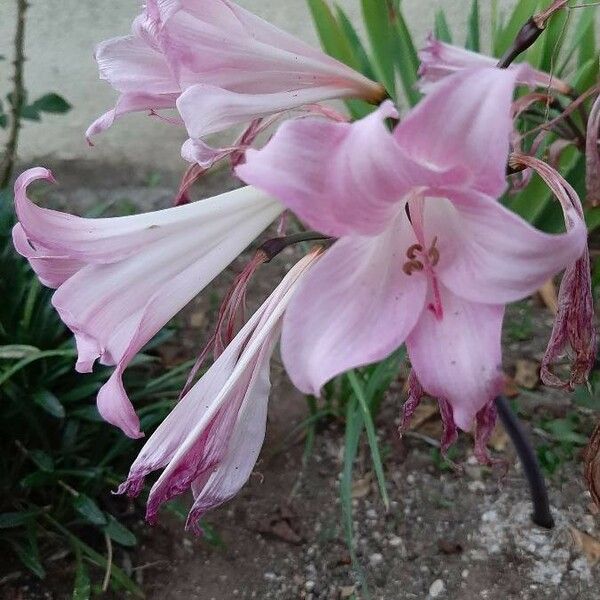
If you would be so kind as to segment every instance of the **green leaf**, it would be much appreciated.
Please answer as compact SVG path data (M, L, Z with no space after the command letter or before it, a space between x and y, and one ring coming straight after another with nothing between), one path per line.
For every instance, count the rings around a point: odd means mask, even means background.
M327 53L337 59L351 67L358 68L351 45L338 24L328 4L323 0L307 0L322 46Z
M575 431L575 424L569 419L555 419L544 424L544 429L550 433L557 442L570 443L582 446L586 445L588 440L585 436Z
M87 569L82 559L82 555L80 547L76 544L74 545L76 558L76 569L74 585L72 596L72 600L89 600L91 596L91 583Z
M4 129L7 127L8 123L8 117L6 114L2 113L0 113L0 128Z
M435 38L445 43L452 44L452 34L443 9L439 9L436 13L435 17L434 32Z
M47 358L66 357L75 358L77 353L73 350L50 350L48 351L43 351L24 358L10 368L0 374L0 387L4 385L11 377L30 364L39 360Z
M359 564L354 543L353 509L352 502L352 486L354 466L354 462L358 453L360 437L364 426L364 422L360 408L358 406L358 398L353 395L351 399L347 404L344 452L342 476L340 482L340 496L342 511L342 519L346 544L350 553L353 565L358 568Z
M396 92L394 58L394 35L392 29L390 15L392 9L388 0L361 0L362 12L368 35L373 56L374 67L379 79L386 88L391 97L395 97Z
M388 510L390 504L386 486L385 477L374 424L364 389L359 381L355 371L350 371L347 375L355 395L358 399L366 429L369 446L374 467L379 486L380 493L386 510Z
M338 23L349 42L352 48L356 60L360 66L360 71L371 80L376 79L375 71L366 50L355 29L352 23L342 8L336 4L336 12Z
M494 53L497 57L501 57L511 46L520 30L526 23L536 12L539 0L519 0L516 5L506 26L498 33L494 49Z
M600 207L595 207L586 209L585 217L588 230L590 234L597 230L600 226Z
M105 533L114 541L121 545L131 547L137 545L137 540L134 534L111 515L108 515L108 522L104 529Z
M91 523L98 526L103 526L107 525L107 519L105 515L97 505L93 499L83 494L80 494L73 499L73 506L78 513Z
M54 461L51 456L43 451L39 450L33 450L28 452L28 455L31 459L41 471L46 473L50 473L54 471Z
M71 110L72 106L61 96L55 93L49 93L35 100L32 106L39 111L48 113L59 114L64 114Z
M41 117L38 109L33 105L27 105L22 107L21 112L21 117L24 119L34 121L40 121Z
M14 512L0 513L0 529L7 529L16 528L21 526L29 522L39 512L35 511L25 511L21 512Z
M470 50L477 52L480 52L480 23L479 4L478 0L473 0L471 10L468 21L468 32L465 47Z
M353 51L351 43L341 26L339 25L327 3L323 0L307 0L323 49L331 56L351 67L356 70L360 70L360 64ZM345 102L353 118L358 119L367 115L373 110L367 103L359 100L350 100Z
M47 390L40 390L35 392L33 396L34 402L49 414L57 418L64 418L66 413L64 407L53 393Z
M393 37L393 44L394 54L396 58L396 66L403 84L404 91L409 104L414 107L422 97L416 87L420 62L414 42L403 15L402 9L399 5L394 14L394 26L395 34Z
M14 345L6 345L0 346L0 360L5 359L21 359L25 357L33 355L36 353L40 352L40 350L34 346L13 344Z
M72 544L77 545L83 554L96 565L105 570L107 566L107 561L104 557L73 534L66 528L47 514L43 516L54 528L71 541ZM112 563L111 572L112 579L126 590L138 597L143 599L144 595L140 588L118 567Z
M41 563L37 547L33 544L23 545L14 541L10 541L19 559L24 566L40 579L44 579L46 575L45 569Z

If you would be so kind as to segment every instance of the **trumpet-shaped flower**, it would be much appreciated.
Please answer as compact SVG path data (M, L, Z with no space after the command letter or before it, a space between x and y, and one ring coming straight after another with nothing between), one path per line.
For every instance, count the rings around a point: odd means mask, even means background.
M421 61L419 73L420 79L418 85L420 90L427 93L435 83L447 76L465 69L488 67L493 67L497 64L498 59L439 41L434 37L430 35L427 45L421 50L419 57ZM516 69L520 72L519 83L530 86L545 88L564 94L570 94L572 90L571 86L567 83L555 76L536 69L525 63L508 67L512 69Z
M198 519L207 511L221 504L236 494L249 478L260 453L265 434L268 398L270 388L269 375L271 354L280 334L282 316L296 288L318 258L318 250L308 255L293 267L273 293L251 318L201 379L187 393L147 442L132 466L127 480L118 491L135 497L141 491L145 477L153 471L164 469L160 477L153 487L148 498L147 519L151 522L155 521L161 504L191 488L194 496L194 502L188 520L188 526L196 530Z
M88 137L106 128L120 115L130 111L178 107L192 140L197 143L199 155L206 155L202 137L260 117L332 98L359 97L376 103L386 95L383 88L345 65L264 21L229 0L148 0L144 13L135 20L132 35L107 41L99 45L96 54L101 76L122 94L115 108L98 119L89 129Z
M318 395L325 382L351 368L379 361L406 342L414 372L424 391L441 400L450 425L470 430L478 414L489 432L489 404L502 389L501 330L505 304L525 297L538 289L547 279L580 257L586 245L586 225L573 205L564 206L568 230L565 234L551 235L540 232L495 200L504 190L512 122L510 116L515 82L522 76L520 70L467 69L442 80L391 133L384 122L396 112L388 102L373 114L353 124L335 124L311 118L285 123L262 151L249 151L246 164L236 170L242 179L276 196L311 227L340 238L302 282L287 311L282 332L282 354L287 371L300 391Z
M122 376L124 370L138 352L156 333L244 250L282 211L281 205L255 189L247 187L196 203L140 215L112 218L86 219L36 206L27 197L27 186L38 179L53 181L51 172L40 167L24 172L15 183L15 203L19 222L12 231L16 250L27 258L43 284L57 289L51 301L64 322L74 333L78 350L77 371L90 373L96 360L105 365L116 365L116 370L98 394L98 408L103 417L132 437L140 437L139 421L123 387Z

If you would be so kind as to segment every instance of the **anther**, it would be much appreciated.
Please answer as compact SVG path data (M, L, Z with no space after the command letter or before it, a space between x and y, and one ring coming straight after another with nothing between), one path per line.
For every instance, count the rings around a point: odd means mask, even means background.
M424 267L422 263L416 260L411 260L404 264L403 270L406 275L410 276L416 271L423 271Z
M413 244L407 251L407 257L412 261L414 261L418 255L419 254L423 252L423 248L422 245L418 244Z

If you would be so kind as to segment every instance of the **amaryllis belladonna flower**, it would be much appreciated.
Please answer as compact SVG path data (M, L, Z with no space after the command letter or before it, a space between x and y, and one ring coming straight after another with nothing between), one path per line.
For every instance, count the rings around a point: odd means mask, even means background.
M467 431L479 420L480 436L489 433L491 401L502 390L501 333L505 304L529 296L549 278L581 257L586 245L586 224L572 204L564 206L568 229L563 235L543 234L495 200L505 191L513 91L522 71L481 68L464 70L437 83L429 95L390 132L386 126L386 118L397 116L391 103L384 103L377 112L353 124L338 124L311 118L285 123L264 150L248 152L247 163L236 170L243 180L273 194L311 227L339 239L302 282L287 311L282 332L282 356L287 370L298 389L317 396L325 383L344 371L383 359L405 342L416 378L425 392L442 400L448 431L455 426Z
M333 98L359 97L375 103L385 98L385 90L359 73L261 19L229 0L148 0L144 12L134 21L132 35L107 41L99 45L96 54L101 76L121 93L116 107L98 119L88 130L88 137L108 128L116 118L127 112L145 110L158 110L177 106L192 140L185 148L186 158L194 158L194 147L200 161L205 161L209 151L203 141L204 136L268 115Z
M264 441L270 385L270 359L281 330L282 315L300 282L318 258L319 249L305 257L292 268L277 288L251 318L205 374L189 391L147 442L132 466L128 478L118 491L134 496L140 493L145 477L153 471L165 469L149 494L146 518L151 522L155 521L161 504L191 488L194 496L194 502L188 520L188 526L197 531L199 517L234 496L250 477Z
M445 77L465 69L492 67L498 63L498 59L478 53L456 46L439 41L433 36L429 36L427 45L421 50L419 57L421 62L420 66L418 88L424 92L428 92L433 84ZM567 95L572 92L572 86L555 76L536 69L525 63L508 67L519 71L519 83L530 86L544 88Z
M98 408L103 417L132 437L141 437L138 418L128 398L122 382L123 371L142 347L211 281L237 257L282 211L281 205L255 189L247 187L185 206L127 217L86 219L36 206L27 198L27 187L36 180L53 180L51 173L41 167L24 172L15 183L15 203L19 222L12 231L16 250L27 258L43 284L57 289L51 301L62 319L75 335L78 351L77 371L90 373L96 360L105 365L116 365L116 370L98 394Z

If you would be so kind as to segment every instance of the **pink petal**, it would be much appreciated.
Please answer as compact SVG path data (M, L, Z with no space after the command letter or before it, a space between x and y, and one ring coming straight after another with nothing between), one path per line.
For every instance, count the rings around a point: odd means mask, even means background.
M238 93L207 84L197 84L187 89L177 101L177 107L186 125L187 130L191 138L198 139L210 134L219 132L238 124L245 123L257 118L325 100L352 95L352 90L331 86L308 87L304 89L263 94L255 93Z
M101 413L110 422L121 427L128 435L139 436L139 425L121 382L122 372L140 349L177 313L240 253L282 210L281 206L252 188L245 188L194 204L137 216L105 219L85 219L37 207L26 198L26 186L37 178L51 178L46 169L32 169L16 180L15 201L20 224L14 231L18 246L48 282L60 285L52 300L62 319L74 332L80 354L77 366L79 371L90 371L96 358L106 365L118 365L113 376L100 392L98 402Z
M115 89L122 93L138 93L143 92L148 95L156 95L177 94L180 90L167 62L162 54L137 37L127 36L102 42L97 46L95 55L101 79L108 81Z
M587 235L585 225L573 209L572 215L576 226L566 233L554 235L543 233L493 199L477 193L451 191L451 200L431 199L426 202L425 228L428 232L428 238L439 237L440 264L436 270L443 284L455 293L470 301L494 304L513 302L526 297L538 290L549 279L579 257L585 246Z
M296 387L307 394L319 395L323 385L336 376L350 369L379 361L395 351L404 341L417 321L424 305L427 282L424 277L408 277L402 267L407 247L414 243L415 238L408 226L407 219L400 217L381 235L373 238L361 237L347 237L338 241L309 273L295 295L285 316L282 338L282 355L286 369Z
M183 2L179 11L175 11L164 25L160 36L162 47L172 67L178 74L183 88L202 83L241 93L270 93L289 92L307 87L335 86L342 91L351 88L354 95L371 99L381 99L383 91L381 87L345 65L280 31L240 8L232 2L218 2L205 0L200 2Z
M467 69L486 67L496 67L498 59L478 53L440 41L429 35L428 42L419 55L421 62L419 73L420 78L418 86L420 90L426 93L434 89L436 83L442 79L457 72ZM535 69L525 63L523 64L513 65L509 68L519 70L518 83L527 85L552 89L564 94L570 93L571 89L569 85L555 76Z
M171 414L148 441L132 466L128 480L118 491L135 495L141 490L144 477L154 470L167 467L150 493L147 515L149 520L154 520L161 503L193 486L198 502L192 512L204 511L232 496L246 480L258 455L264 434L267 401L269 390L269 359L278 335L282 315L299 280L318 257L314 253L298 263L288 274L269 298L259 309L198 383L186 394Z
M89 143L92 137L106 130L112 126L114 121L126 114L133 112L146 111L153 111L163 109L174 108L176 104L177 95L160 95L150 94L142 92L124 94L120 96L114 108L102 115L88 127L85 135Z
M187 522L187 527L194 529L200 519L206 512L215 508L235 496L248 480L259 457L265 436L267 419L268 399L270 388L270 360L273 347L271 343L263 348L251 370L251 375L248 385L244 385L246 392L237 411L237 417L229 434L227 447L219 464L209 473L196 479L192 484L194 500Z
M506 168L509 150L509 138L512 131L511 107L515 85L519 71L490 68L468 69L443 79L395 129L394 135L405 151L412 159L441 170L463 167L470 173L471 187L498 198L506 188Z
M407 340L407 346L411 363L422 386L426 393L450 403L454 420L461 429L470 431L477 413L502 391L504 378L502 371L501 334L504 306L478 304L464 300L441 285L441 299L444 309L444 316L439 320L431 310L425 310Z
M311 227L330 235L375 234L385 229L398 210L402 199L413 188L443 180L451 185L461 181L461 173L435 173L428 168L415 163L402 151L385 125L385 119L398 116L391 102L385 102L375 113L353 124L332 122L313 118L300 119L284 123L270 142L261 151L251 150L246 151L246 163L236 168L236 173L244 180L274 195Z

